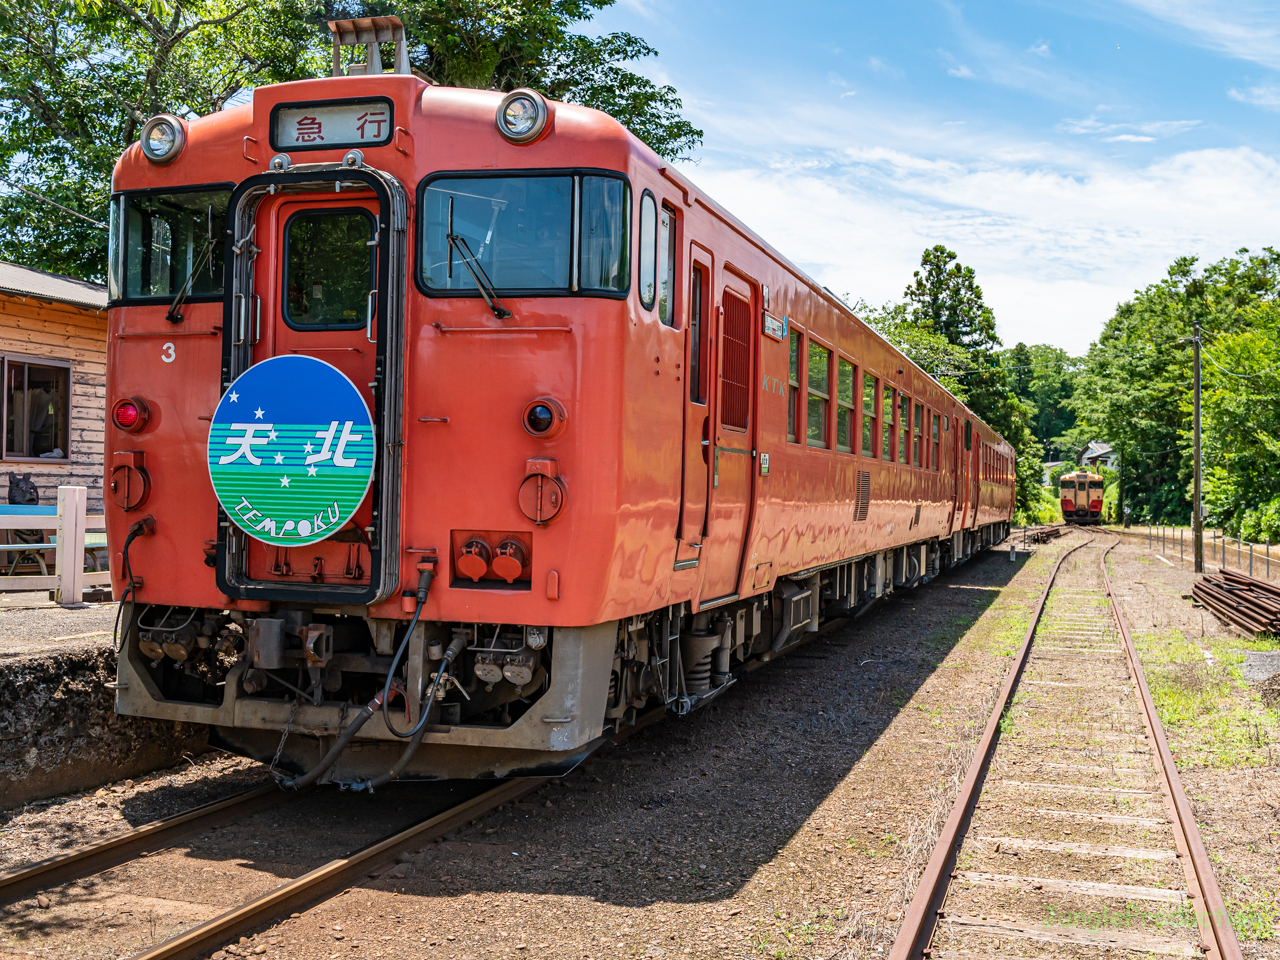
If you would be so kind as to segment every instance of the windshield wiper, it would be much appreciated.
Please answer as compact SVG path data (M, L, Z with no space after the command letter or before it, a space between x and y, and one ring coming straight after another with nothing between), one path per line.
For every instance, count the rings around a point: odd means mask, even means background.
M447 238L451 248L459 251L461 261L475 283L485 301L498 319L512 318L513 314L502 305L491 282L479 261L471 251L468 243L463 237L450 233Z
M448 269L451 277L453 250L458 249L462 264L467 270L495 317L501 320L510 318L514 315L502 305L497 295L495 288L479 260L473 252L465 238L453 232L453 197L449 196L447 241L449 248L449 260Z
M212 226L212 211L210 206L209 213L208 234L204 248L170 306L166 314L166 320L175 324L183 321L184 317L180 311L182 305L191 290L195 278L210 259L214 248L215 242Z

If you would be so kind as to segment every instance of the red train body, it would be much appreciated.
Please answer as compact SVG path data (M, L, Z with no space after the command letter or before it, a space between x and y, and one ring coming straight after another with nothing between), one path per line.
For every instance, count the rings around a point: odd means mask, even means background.
M422 745L406 757L403 776L487 776L569 769L601 736L655 707L684 713L725 689L746 662L783 654L828 616L852 614L888 592L920 583L1006 535L1013 508L1013 449L946 391L607 115L586 108L429 85L409 74L332 77L256 89L251 104L176 125L177 156L158 163L136 144L119 160L114 179L108 395L114 406L107 425L108 521L116 593L136 600L120 665L119 711L210 724L222 745L270 760L289 724L280 770L313 770L337 733L388 690L398 726L423 720ZM274 461L263 429L221 422L230 397L260 363L291 356L301 376L261 387L304 410L332 401L321 367L338 370L367 405L373 438L368 494L317 540L325 515L283 523L253 497L287 497L317 475L296 456ZM403 750L377 709L324 777L357 784L390 767ZM223 495L221 461L248 451L234 462L263 493ZM544 127L524 143L494 120L505 107L517 130L545 110ZM163 126L148 147L172 148Z

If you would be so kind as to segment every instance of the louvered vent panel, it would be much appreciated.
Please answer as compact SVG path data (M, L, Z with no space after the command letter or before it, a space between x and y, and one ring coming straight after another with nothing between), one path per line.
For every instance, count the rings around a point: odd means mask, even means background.
M751 364L751 333L753 328L750 306L746 301L726 291L723 300L724 317L723 334L722 402L721 421L723 425L744 429L748 427L750 402Z
M870 498L870 473L866 471L858 471L857 489L854 521L865 521L868 513Z

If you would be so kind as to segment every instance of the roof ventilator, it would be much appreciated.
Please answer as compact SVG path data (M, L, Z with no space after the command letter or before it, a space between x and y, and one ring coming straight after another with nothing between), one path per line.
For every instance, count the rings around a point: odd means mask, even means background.
M394 67L389 72L397 74L411 74L404 27L398 17L389 16L330 21L328 25L332 33L333 49L332 77L344 76L343 67L342 47L365 45L365 63L347 63L346 76L365 76L385 73L378 44L395 43Z

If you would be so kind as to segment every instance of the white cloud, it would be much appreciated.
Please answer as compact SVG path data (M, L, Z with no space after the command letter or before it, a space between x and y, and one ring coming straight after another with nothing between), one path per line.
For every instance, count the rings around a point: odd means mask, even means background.
M1069 133L1084 135L1110 133L1119 135L1103 138L1108 142L1149 142L1155 139L1177 135L1201 125L1202 121L1198 120L1172 121L1154 121L1130 123L1104 123L1095 116L1083 119L1066 119L1059 124L1059 128ZM1135 131L1141 136L1121 131Z
M1184 28L1200 46L1274 69L1280 69L1280 20L1274 0L1149 0L1122 0L1129 6L1162 21Z
M1153 142L1156 138L1148 136L1144 136L1129 134L1123 134L1115 136L1103 138L1105 142L1127 142L1140 143Z
M699 166L685 168L695 182L823 285L875 303L900 298L924 247L944 242L976 270L1005 342L1050 342L1080 354L1094 340L1116 307L1136 289L1159 280L1176 257L1191 254L1212 262L1245 245L1255 249L1275 242L1275 223L1280 217L1280 161L1250 148L1193 150L1135 167L1058 144L1029 142L942 125L912 125L894 114L853 107L854 122L843 112L837 120L817 108L771 103L750 123L730 122L708 114L694 119L708 129L708 148Z
M961 64L946 70L949 75L960 78L971 79L975 76L971 69L965 65Z
M1229 97L1238 101L1251 104L1270 110L1280 110L1280 87L1252 87L1244 90L1233 88L1228 91Z
M1043 58L1050 58L1052 55L1048 42L1040 41L1030 47L1027 51Z

